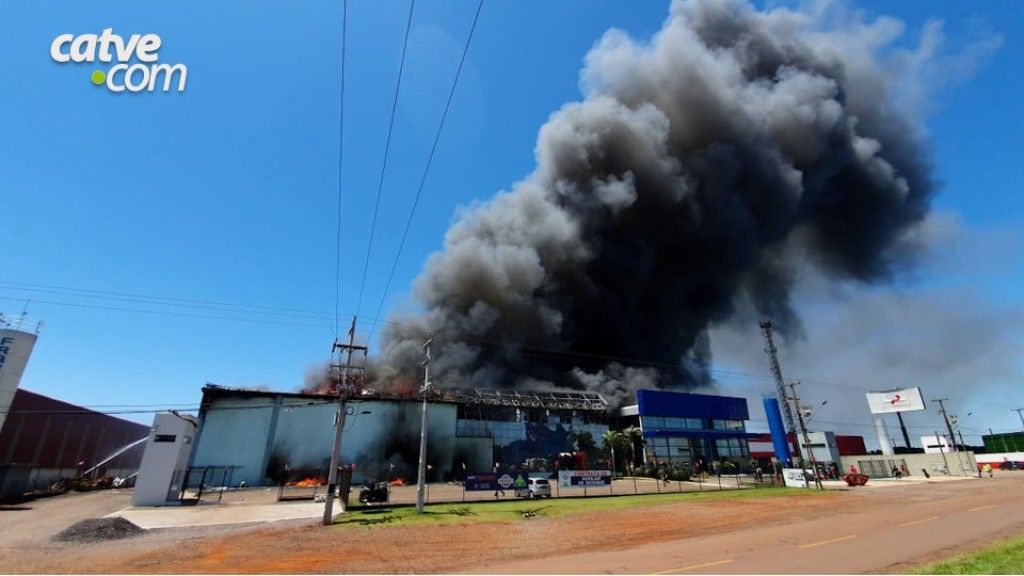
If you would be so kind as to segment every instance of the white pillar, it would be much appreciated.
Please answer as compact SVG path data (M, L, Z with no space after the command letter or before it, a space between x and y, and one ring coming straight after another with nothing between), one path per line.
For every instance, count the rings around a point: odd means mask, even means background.
M875 427L878 438L881 451L883 455L892 455L894 454L884 422L880 416L876 415L874 418Z

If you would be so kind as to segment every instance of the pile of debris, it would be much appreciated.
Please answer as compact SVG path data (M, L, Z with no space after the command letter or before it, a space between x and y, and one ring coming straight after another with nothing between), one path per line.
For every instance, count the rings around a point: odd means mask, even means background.
M53 537L56 541L86 543L124 539L142 534L147 531L120 516L113 518L102 518L88 519L78 522L67 528Z
M35 498L42 497L60 495L72 490L79 492L114 488L125 483L122 479L106 476L95 478L75 478L61 479L51 484L47 487L26 493L26 496Z

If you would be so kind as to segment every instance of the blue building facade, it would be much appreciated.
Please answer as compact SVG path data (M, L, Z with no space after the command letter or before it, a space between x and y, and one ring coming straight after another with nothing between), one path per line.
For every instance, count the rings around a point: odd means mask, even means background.
M645 443L645 458L648 464L693 465L697 462L728 461L739 463L749 460L748 439L751 435L746 432L745 423L750 419L746 399L742 398L650 390L638 390L636 410Z

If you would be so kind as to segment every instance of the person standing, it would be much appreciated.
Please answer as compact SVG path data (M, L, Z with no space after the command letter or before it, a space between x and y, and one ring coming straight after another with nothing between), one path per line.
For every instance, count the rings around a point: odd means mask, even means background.
M494 496L497 500L500 491L501 497L505 497L505 493L502 487L498 482L498 476L500 472L501 467L499 462L496 462L494 465L495 489Z

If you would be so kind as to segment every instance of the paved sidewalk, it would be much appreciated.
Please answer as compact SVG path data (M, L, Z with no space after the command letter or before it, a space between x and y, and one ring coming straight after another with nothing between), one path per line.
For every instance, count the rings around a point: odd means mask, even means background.
M324 504L312 502L252 504L203 504L192 506L137 507L128 507L105 517L122 517L144 529L217 525L319 518L323 515Z

